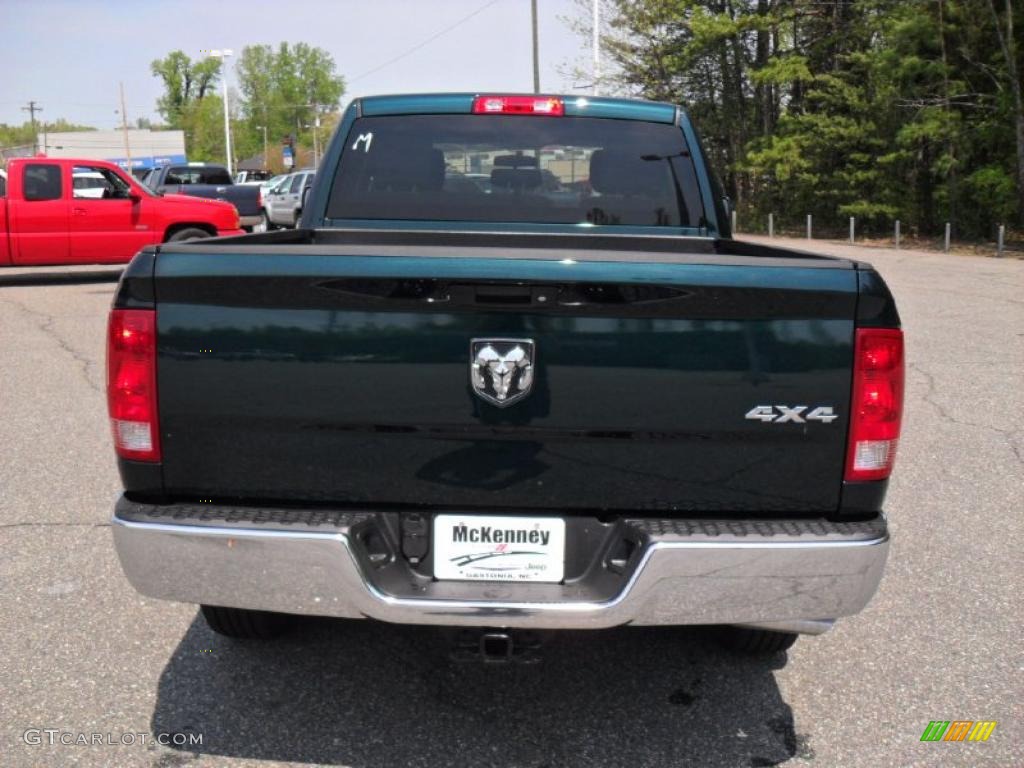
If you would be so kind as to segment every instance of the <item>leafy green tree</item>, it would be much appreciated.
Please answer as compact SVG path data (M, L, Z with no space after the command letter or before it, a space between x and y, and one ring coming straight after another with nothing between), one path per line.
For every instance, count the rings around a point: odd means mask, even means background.
M217 58L203 57L194 61L181 50L175 50L163 58L155 60L151 63L151 73L163 81L165 92L157 102L157 109L171 127L181 127L181 119L190 106L212 93L221 75L222 60Z
M1023 14L1011 0L604 0L602 43L615 73L602 79L602 89L684 104L701 130L712 159L743 214L759 218L771 210L782 220L797 223L809 212L822 224L838 228L852 214L870 226L889 228L893 217L933 234L948 220L964 235L988 236L998 222L1024 221L1024 119L1021 90ZM581 13L576 28L589 35L590 0L579 0Z
M300 43L295 44L281 43L276 50L269 45L248 46L242 50L237 67L241 103L240 107L243 125L239 135L239 144L261 154L263 142L263 126L267 129L268 142L277 147L286 136L295 136L301 144L312 145L312 134L317 118L336 110L344 91L344 79L336 74L333 58L323 49ZM323 124L318 133L320 140L326 135Z
M175 50L163 58L151 62L151 73L163 81L164 93L158 100L157 109L166 121L169 128L184 130L187 153L194 159L204 161L225 159L225 148L221 108L222 101L214 92L221 75L222 60L210 57L199 58L194 61L181 50Z

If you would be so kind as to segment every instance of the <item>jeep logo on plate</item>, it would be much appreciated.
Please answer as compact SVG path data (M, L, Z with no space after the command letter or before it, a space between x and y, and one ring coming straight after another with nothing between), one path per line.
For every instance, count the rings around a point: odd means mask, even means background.
M531 339L496 338L492 339L472 339L470 347L470 377L473 391L484 400L499 407L506 407L524 398L531 390L534 377L535 345Z

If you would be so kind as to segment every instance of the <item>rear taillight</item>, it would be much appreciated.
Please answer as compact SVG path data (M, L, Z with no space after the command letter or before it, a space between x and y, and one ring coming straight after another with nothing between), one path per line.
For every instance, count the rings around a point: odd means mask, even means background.
M155 311L138 309L112 309L109 320L107 351L107 380L108 406L116 452L120 457L131 460L157 462L161 459L159 437L156 379L156 336Z
M561 98L551 97L517 96L500 96L488 95L475 98L472 110L474 114L514 114L560 116L564 115L564 103Z
M853 373L852 399L845 479L849 481L877 480L887 478L892 470L901 427L904 386L904 353L903 332L898 329L859 328L856 332Z

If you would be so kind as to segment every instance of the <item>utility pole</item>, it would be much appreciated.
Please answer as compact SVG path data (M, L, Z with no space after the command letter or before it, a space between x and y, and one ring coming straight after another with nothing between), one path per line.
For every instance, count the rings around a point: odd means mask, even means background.
M313 148L314 152L313 161L313 165L314 169L317 169L319 162L319 158L318 131L320 122L319 109L319 105L315 103L311 106L313 106L314 117L313 122Z
M592 42L593 46L593 95L599 95L599 83L601 75L600 56L600 15L599 4L600 0L593 0L593 38Z
M23 111L29 112L32 128L33 155L38 154L38 142L35 113L43 111L43 109L37 105L35 101L29 101L28 106L20 108Z
M266 105L264 105L263 108L264 117L263 124L261 127L263 132L263 143L264 147L263 158L263 165L264 169L269 171L270 167L268 140L268 135L269 117Z
M319 160L319 146L318 131L320 123L319 105L315 103L302 106L313 110L313 118L310 123L303 126L311 129L313 142L313 166L316 170Z
M531 0L532 38L533 87L534 94L540 94L539 58L538 25L537 12L537 0Z
M128 130L125 102L123 82L119 82L120 92L120 99L122 126L127 165L126 169L129 175L132 173L132 163Z
M266 124L261 126L256 126L257 129L263 131L263 146L264 150L263 155L263 166L265 170L269 170L268 140L268 130Z
M318 165L318 141L316 119L316 117L311 127L312 128L313 148L313 168L316 169Z

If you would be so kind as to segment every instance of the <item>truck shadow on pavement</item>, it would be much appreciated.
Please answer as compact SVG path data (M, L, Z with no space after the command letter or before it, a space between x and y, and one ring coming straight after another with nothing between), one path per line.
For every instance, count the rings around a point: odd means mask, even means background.
M716 648L707 629L635 628L545 635L540 661L536 664L467 662L452 659L450 636L438 629L351 621L306 620L293 635L271 642L236 642L213 634L198 615L161 675L151 731L202 734L202 745L181 748L184 764L187 752L252 759L366 766L600 766L767 766L814 754L806 738L796 733L790 708L782 699L772 671L786 663L783 653L769 659L748 659Z

